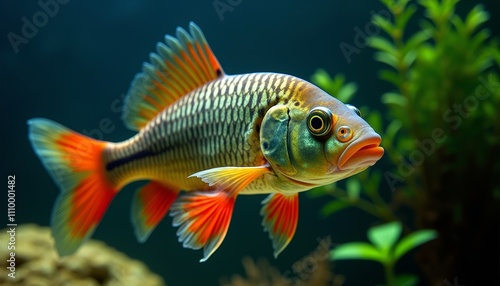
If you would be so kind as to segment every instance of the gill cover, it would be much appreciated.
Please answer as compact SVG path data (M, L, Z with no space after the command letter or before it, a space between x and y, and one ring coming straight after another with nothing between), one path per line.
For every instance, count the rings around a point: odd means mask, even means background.
M286 169L288 174L295 173L289 156L288 143L288 126L290 118L288 114L289 110L285 105L277 105L270 108L265 115L262 122L260 132L260 141L262 151L266 159L272 166L281 170Z
M331 131L334 127L335 122L332 122L332 113L328 108L315 106L307 108L292 108L289 113L288 135L289 147L288 153L291 161L297 173L294 179L302 181L309 181L309 179L314 179L323 178L327 171L329 164L326 160L325 147L325 143L331 140Z

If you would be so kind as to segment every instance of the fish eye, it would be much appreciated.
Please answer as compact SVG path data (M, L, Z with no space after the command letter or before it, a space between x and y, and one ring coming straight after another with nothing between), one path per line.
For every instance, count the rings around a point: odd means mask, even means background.
M329 134L333 126L332 121L332 114L330 110L326 108L322 107L316 107L311 110L308 115L307 120L307 126L310 132L313 136L321 138Z
M347 107L353 111L360 117L362 117L362 114L359 109L352 105L348 104L346 104Z
M352 139L353 135L354 135L350 127L346 126L340 126L337 131L336 137L340 142L344 143Z

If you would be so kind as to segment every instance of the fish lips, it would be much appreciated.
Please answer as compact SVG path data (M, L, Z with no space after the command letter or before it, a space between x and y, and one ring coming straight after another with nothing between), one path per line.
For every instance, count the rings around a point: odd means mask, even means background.
M346 170L353 169L361 167L366 167L374 165L384 154L384 149L379 146L381 142L381 138L376 132L370 132L365 134L358 138L346 148L340 156L336 166L341 170Z

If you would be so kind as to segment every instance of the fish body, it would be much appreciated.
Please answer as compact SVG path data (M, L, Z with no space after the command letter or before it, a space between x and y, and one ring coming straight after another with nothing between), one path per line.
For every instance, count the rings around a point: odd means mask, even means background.
M264 201L261 211L264 229L270 233L276 256L289 244L297 227L298 213L298 193L337 181L362 171L376 162L383 155L383 149L379 147L380 137L354 110L307 81L288 75L273 73L257 73L238 75L226 75L210 49L200 29L191 22L189 33L182 29L177 29L177 39L166 35L165 44L158 44L157 51L132 83L123 112L125 124L139 133L126 141L115 143L100 141L83 136L47 119L31 119L29 137L35 151L62 191L55 204L52 219L52 227L57 249L61 255L72 254L93 232L116 193L130 182L148 179L147 184L137 190L132 206L132 219L139 241L144 241L169 210L173 219L173 225L178 227L177 235L185 247L204 250L204 262L221 245L228 228L237 195L270 194Z
M142 179L148 179L174 185L181 190L206 190L210 187L200 180L188 177L196 172L224 166L237 166L246 167L263 165L265 160L260 144L260 129L264 115L273 106L287 103L295 99L291 94L306 87L307 82L287 75L268 73L256 73L233 76L226 76L208 83L181 98L171 106L163 111L146 125L136 136L122 143L110 145L105 154L106 166L113 183L122 186L128 184L139 172ZM260 178L242 190L239 194L256 193L271 193L274 189L266 184L268 180ZM290 90L286 96L286 90Z

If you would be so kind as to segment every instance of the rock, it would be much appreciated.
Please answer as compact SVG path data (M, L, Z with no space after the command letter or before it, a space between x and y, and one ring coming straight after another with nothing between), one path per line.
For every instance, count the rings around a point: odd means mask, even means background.
M132 259L99 241L91 240L84 244L76 254L67 257L59 258L53 244L53 240L48 227L42 227L32 224L24 224L15 228L15 250L9 250L7 246L11 237L6 228L0 231L0 285L11 286L60 286L96 286L100 285L113 286L131 285L152 286L165 285L163 279L158 275L151 272L144 263ZM15 253L15 277L9 277L9 261L11 252Z

